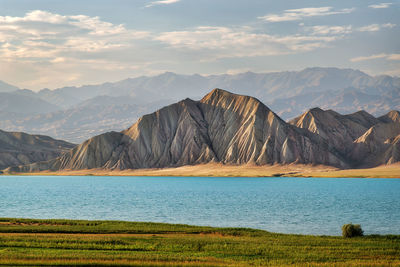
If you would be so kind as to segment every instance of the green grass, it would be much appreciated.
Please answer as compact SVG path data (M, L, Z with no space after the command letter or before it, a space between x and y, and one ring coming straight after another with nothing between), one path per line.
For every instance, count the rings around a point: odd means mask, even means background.
M348 239L340 237L293 235L277 234L259 230L239 228L218 228L152 223L109 221L41 220L1 218L0 223L0 265L20 266L100 266L205 266L285 266L289 265L304 266L400 266L400 236L367 236Z

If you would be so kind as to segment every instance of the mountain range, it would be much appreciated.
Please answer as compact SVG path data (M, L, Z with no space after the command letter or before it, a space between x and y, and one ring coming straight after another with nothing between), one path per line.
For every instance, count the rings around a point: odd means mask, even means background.
M315 107L287 123L255 97L235 94L221 89L215 89L196 102L188 98L142 117L130 127L120 132L108 132L89 139L57 158L47 161L9 168L8 171L17 172L76 170L99 168L113 170L174 167L215 162L238 165L247 164L263 165L270 164L286 164L295 163L334 166L340 168L374 167L383 164L388 164L400 161L400 111L392 111L377 118L364 111L343 115L331 110L323 110Z
M211 88L225 88L235 93L254 96L267 105L285 120L291 119L307 110L317 106L323 109L333 109L343 114L364 110L375 116L381 116L390 111L400 109L400 78L388 76L370 76L358 70L330 68L310 68L300 71L265 73L255 73L249 72L232 75L181 75L169 72L157 76L132 78L117 82L77 87L66 87L53 90L46 89L36 92L26 89L22 90L7 84L0 83L0 128L9 131L18 131L48 135L75 143L79 143L95 135L113 130L120 131L126 128L142 115L184 98L200 99Z

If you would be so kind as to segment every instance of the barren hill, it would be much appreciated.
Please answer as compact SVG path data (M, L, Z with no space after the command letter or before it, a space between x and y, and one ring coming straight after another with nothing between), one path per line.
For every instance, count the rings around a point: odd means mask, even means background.
M54 139L47 136L37 135L31 135L19 132L6 132L0 130L0 170L7 167L33 163L34 162L50 160L59 156L63 153L74 147L76 145L63 141Z

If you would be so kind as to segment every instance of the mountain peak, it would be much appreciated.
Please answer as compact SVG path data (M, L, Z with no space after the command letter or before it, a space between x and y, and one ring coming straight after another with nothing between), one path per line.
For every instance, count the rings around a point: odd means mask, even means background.
M400 124L400 112L396 110L393 110L380 117L379 116L379 120L385 122L385 123L394 122L399 122Z
M393 110L391 111L386 115L390 118L395 122L400 122L400 112L396 110Z
M211 98L220 97L224 95L226 96L229 95L234 95L234 94L230 92L219 88L215 88L206 95L204 96L202 100L205 100Z
M200 104L211 106L220 109L229 110L238 114L242 116L246 116L249 114L253 114L259 111L265 113L272 113L271 110L260 101L256 98L250 96L237 94L232 93L228 91L222 89L216 88L209 93L200 100ZM277 115L273 113L273 117L277 117L281 120Z
M317 113L317 114L326 112L322 109L318 107L315 107L311 109L307 112L313 113Z

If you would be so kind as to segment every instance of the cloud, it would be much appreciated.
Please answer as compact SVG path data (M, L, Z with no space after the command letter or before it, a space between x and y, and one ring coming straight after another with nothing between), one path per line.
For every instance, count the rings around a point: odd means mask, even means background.
M389 60L396 61L400 60L400 54L390 54L380 53L382 54L377 54L368 56L364 56L352 58L349 60L352 62L358 62L370 60L379 59L384 59Z
M182 65L192 67L195 72L200 65L205 68L205 63L225 59L254 57L250 60L263 60L255 57L261 57L297 54L315 50L319 48L332 46L336 41L348 37L353 32L360 30L367 31L376 28L394 28L396 24L374 24L359 28L349 25L319 25L310 27L303 24L297 33L287 34L273 34L256 27L224 27L202 26L181 30L161 32L150 32L127 28L124 24L115 24L96 16L78 15L65 15L39 10L34 10L22 16L0 16L0 73L5 77L14 77L20 87L39 89L45 87L52 87L93 83L122 79L130 76L146 74L159 70L173 70L182 69ZM302 11L302 16L315 16L339 11L328 8L324 10ZM385 56L389 60L398 60L396 54ZM356 58L354 62L365 60ZM232 69L241 68L233 65Z
M23 80L21 86L31 88L37 88L41 86L51 86L62 81L69 82L74 80L70 77L82 77L85 72L88 78L100 69L107 70L111 65L115 73L123 68L131 71L133 64L125 58L139 58L139 56L131 55L138 43L149 37L149 32L128 29L122 24L115 24L104 21L98 17L92 17L84 15L67 16L40 10L34 10L22 16L0 16L0 66L7 66L6 70L0 69L2 74L15 77L19 80ZM146 64L145 60L141 59L137 64Z
M202 61L213 60L224 58L266 56L271 56L309 51L322 47L326 47L332 42L341 38L352 29L347 26L315 26L311 33L286 35L273 35L248 27L218 27L202 26L182 31L172 31L158 33L128 29L122 24L115 24L105 21L98 17L93 17L85 15L62 15L40 10L34 10L20 17L0 16L0 58L6 62L16 61L34 65L41 64L50 67L54 65L78 63L85 59L98 60L100 67L106 59L111 62L120 62L123 67L128 60L134 60L144 64L148 60L153 60L158 56L169 59L174 56L191 58ZM145 57L150 55L151 59Z
M373 24L365 26L358 28L359 31L364 32L375 32L381 30L383 28L392 28L396 26L396 24L387 23L385 24Z
M381 4L375 4L367 6L370 8L376 9L380 9L389 8L392 3L379 3Z
M388 23L380 25L384 28L393 28L397 25L396 24Z
M146 8L158 5L162 5L173 4L181 1L179 0L161 0L159 1L154 1L149 4L145 6Z
M203 52L200 55L207 55L208 59L214 60L220 58L245 57L281 55L314 50L314 49L327 46L329 43L341 38L336 36L312 35L302 35L298 34L290 35L271 35L264 33L260 33L249 27L234 28L224 27L216 27L202 26L189 31L181 31L165 32L156 37L155 39L169 45L171 49Z
M352 27L351 25L343 26L330 26L322 25L318 25L310 28L310 31L311 29L313 35L337 35L350 34L352 31Z
M387 57L388 60L392 60L396 61L400 60L400 54L392 54Z
M370 32L379 31L380 29L380 25L378 24L373 24L365 26L359 28L358 30L364 32Z
M354 8L348 8L334 11L332 7L307 7L309 8L293 9L284 10L283 14L269 14L258 18L265 21L270 22L275 22L292 21L301 20L308 17L325 16L337 14L345 14L353 12Z
M4 43L0 48L0 55L4 58L16 59L19 58L43 58L66 57L62 54L82 51L95 53L96 52L110 50L130 45L132 40L145 38L148 34L147 32L130 30L126 29L124 25L120 24L116 25L109 22L102 21L99 17L90 17L85 15L69 16L65 16L48 12L46 11L36 10L28 13L23 17L0 16L0 42Z

